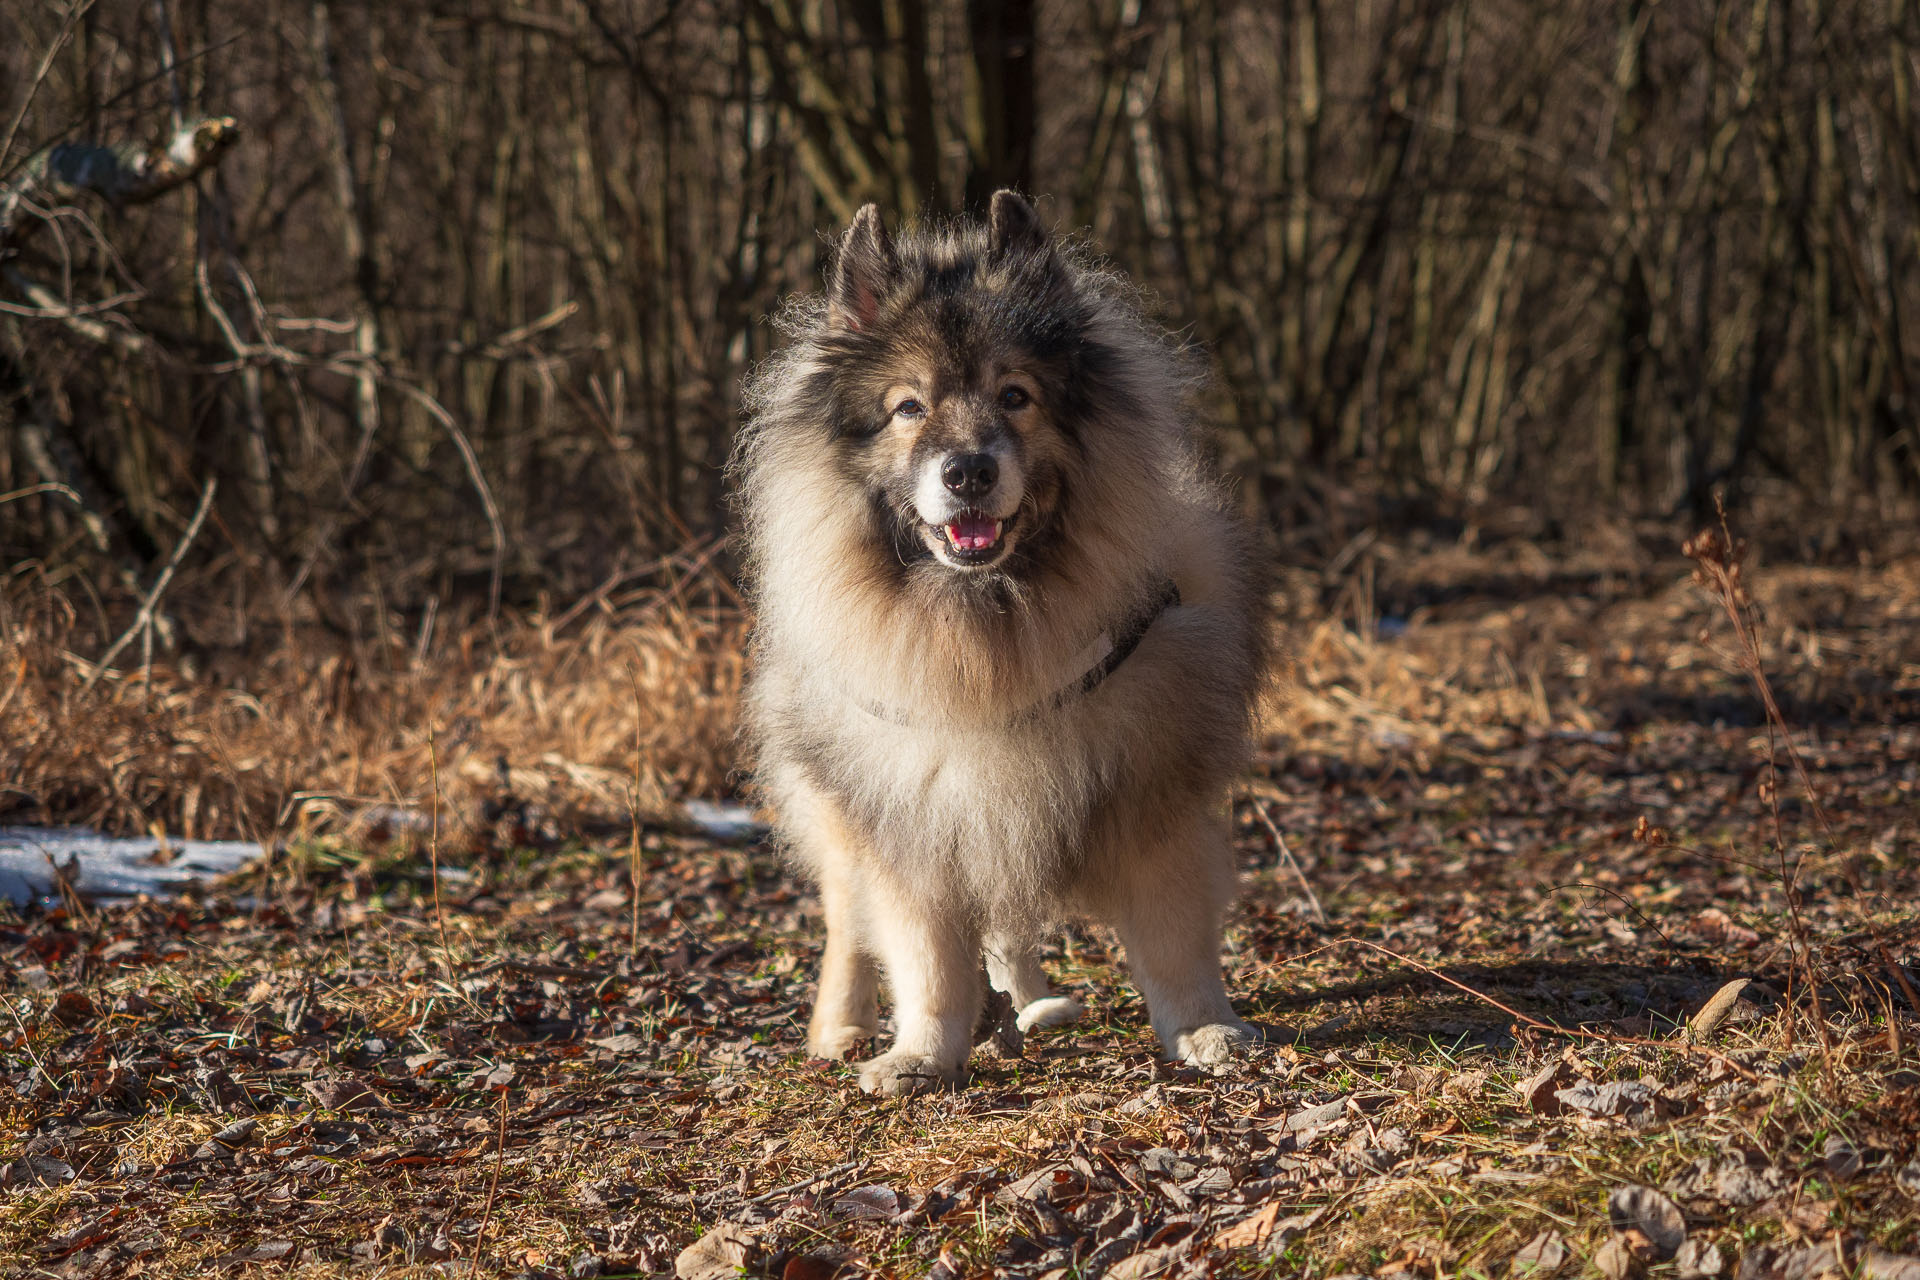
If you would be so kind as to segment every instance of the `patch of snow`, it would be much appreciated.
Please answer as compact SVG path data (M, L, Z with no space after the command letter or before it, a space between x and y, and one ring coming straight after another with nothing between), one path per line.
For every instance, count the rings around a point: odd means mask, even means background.
M690 798L684 801L683 808L687 819L705 835L718 840L756 840L767 833L767 826L757 818L753 809L749 805L718 803L698 798Z
M258 843L234 841L159 840L153 837L117 838L76 827L0 827L0 895L19 905L57 892L53 867L74 864L73 883L82 896L90 899L170 893L195 880L231 873L262 854Z

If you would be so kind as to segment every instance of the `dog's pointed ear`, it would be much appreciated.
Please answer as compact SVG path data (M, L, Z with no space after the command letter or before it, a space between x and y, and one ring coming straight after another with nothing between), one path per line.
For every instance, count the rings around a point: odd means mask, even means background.
M829 293L831 314L837 323L856 332L870 327L877 319L880 300L896 281L900 265L876 204L862 205L842 239L833 270Z
M1028 201L1014 190L1002 189L992 195L989 216L989 256L998 259L1044 253L1049 248L1050 238L1036 211Z

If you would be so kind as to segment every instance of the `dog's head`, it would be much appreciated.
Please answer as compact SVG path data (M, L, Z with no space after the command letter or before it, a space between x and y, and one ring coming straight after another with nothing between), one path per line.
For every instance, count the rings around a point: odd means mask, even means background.
M1090 416L1089 389L1098 381L1098 345L1087 341L1091 307L1075 288L1073 274L1030 205L1011 190L995 194L986 226L890 238L874 205L863 207L845 233L832 270L825 318L809 388L823 406L841 473L861 486L891 554L906 562L927 561L959 574L1019 573L1045 543L1087 454L1080 434Z

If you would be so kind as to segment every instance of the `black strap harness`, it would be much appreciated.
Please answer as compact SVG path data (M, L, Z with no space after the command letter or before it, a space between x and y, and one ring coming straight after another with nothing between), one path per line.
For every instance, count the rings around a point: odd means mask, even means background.
M1011 718L1015 724L1046 712L1059 710L1076 698L1088 695L1113 674L1135 651L1155 622L1169 609L1180 605L1181 599L1176 583L1164 578L1120 625L1116 632L1098 636L1087 652L1098 652L1084 673L1053 694L1027 707ZM907 726L913 723L898 710L856 695L849 696L867 714L896 725Z

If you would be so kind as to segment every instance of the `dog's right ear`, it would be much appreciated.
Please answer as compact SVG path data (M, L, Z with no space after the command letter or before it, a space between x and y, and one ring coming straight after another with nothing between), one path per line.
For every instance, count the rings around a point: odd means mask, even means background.
M1005 258L1021 255L1046 255L1050 245L1050 237L1037 212L1029 201L1012 189L1001 189L992 194L989 211L989 256L996 258Z
M858 332L871 326L877 318L880 300L896 281L900 265L876 204L862 205L842 239L834 266L829 291L830 313L834 323Z

